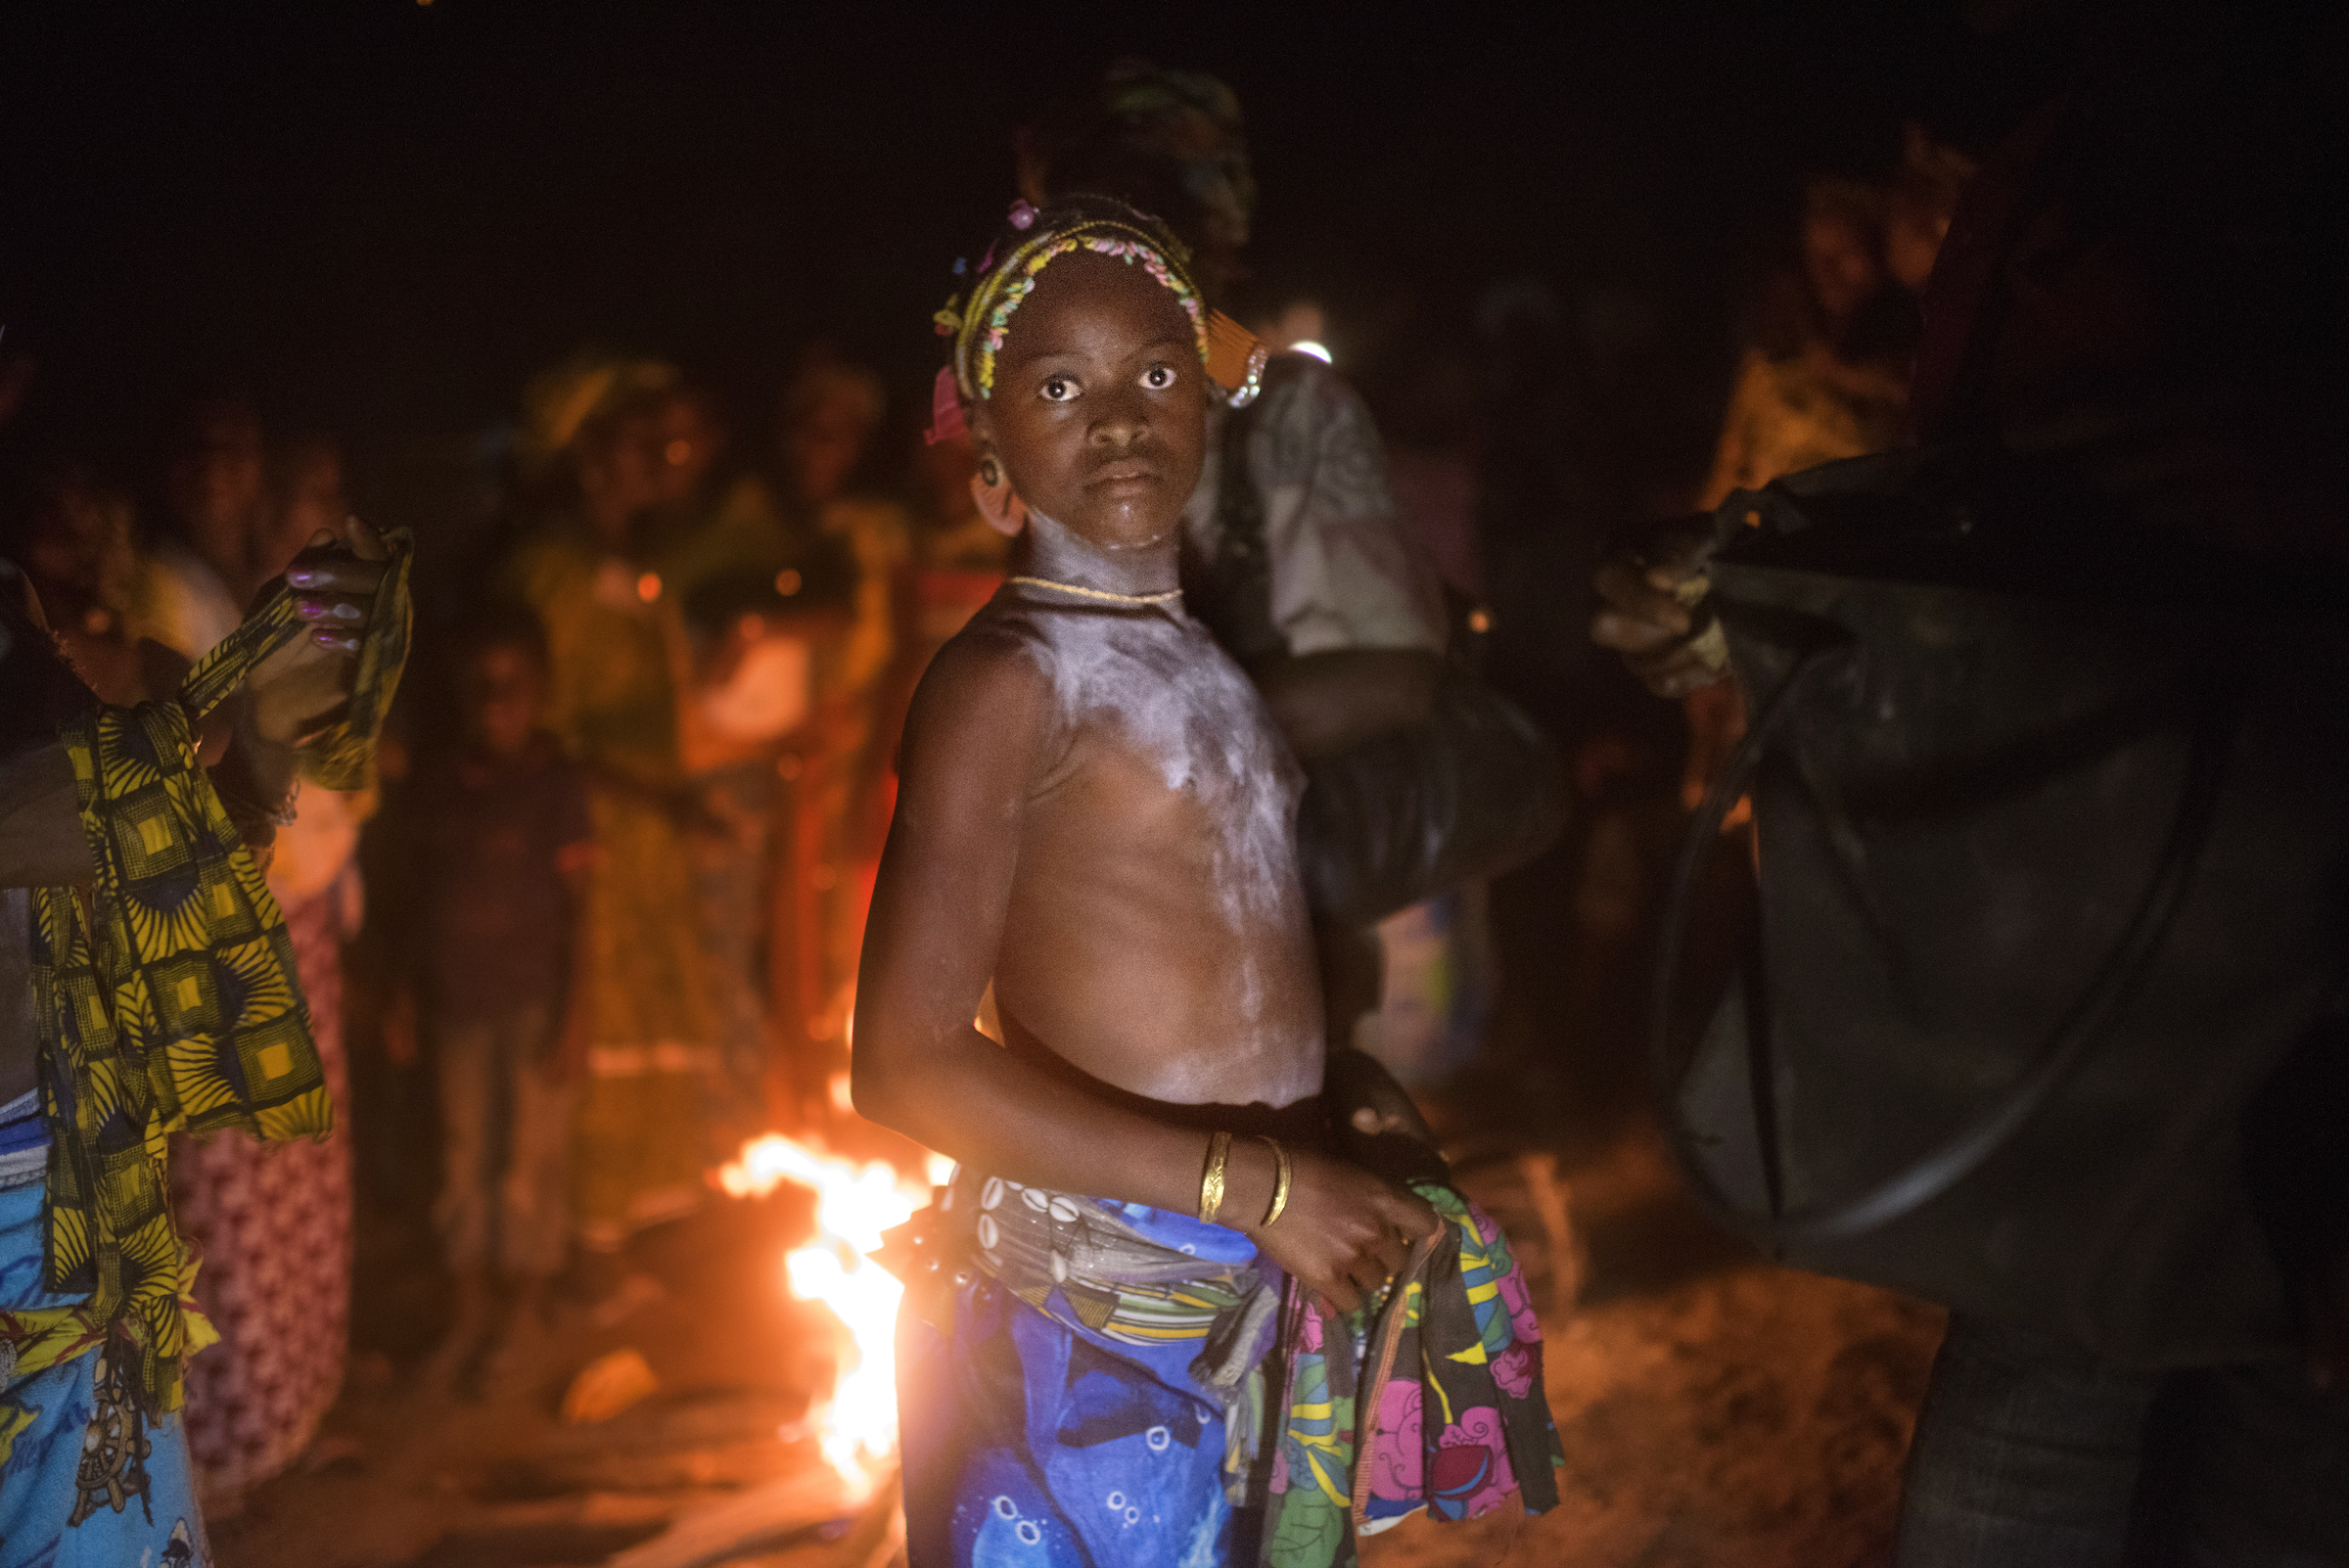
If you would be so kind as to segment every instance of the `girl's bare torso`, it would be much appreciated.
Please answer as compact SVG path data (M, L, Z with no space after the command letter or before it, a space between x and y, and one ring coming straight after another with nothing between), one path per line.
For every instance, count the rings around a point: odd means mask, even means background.
M1323 1050L1317 966L1292 842L1302 775L1252 684L1200 625L1174 609L1043 604L1007 594L984 611L971 631L1010 635L1026 646L1050 688L1051 730L1022 821L1019 861L995 970L996 998L1008 1034L1122 1089L1165 1102L1286 1105L1319 1090Z

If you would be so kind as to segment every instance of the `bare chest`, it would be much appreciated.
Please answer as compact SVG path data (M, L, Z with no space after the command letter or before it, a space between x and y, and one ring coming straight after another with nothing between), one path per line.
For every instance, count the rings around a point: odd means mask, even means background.
M1059 745L1034 804L1067 833L1095 838L1129 865L1145 862L1184 867L1216 908L1236 928L1279 914L1298 896L1292 835L1303 777L1252 683L1194 622L1157 617L1082 619L1051 629Z

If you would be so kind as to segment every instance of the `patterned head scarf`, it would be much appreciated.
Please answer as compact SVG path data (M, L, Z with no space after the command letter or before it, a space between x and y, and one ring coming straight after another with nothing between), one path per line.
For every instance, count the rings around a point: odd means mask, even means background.
M1020 183L1026 199L1039 207L1074 190L1102 190L1152 202L1178 195L1198 228L1188 233L1202 246L1246 247L1256 196L1239 101L1225 82L1203 72L1163 69L1136 56L1115 61L1092 91L1051 113L1017 137Z
M674 391L681 382L675 367L659 361L622 357L585 349L532 379L526 392L516 448L530 469L542 469L563 454L590 422L635 398Z

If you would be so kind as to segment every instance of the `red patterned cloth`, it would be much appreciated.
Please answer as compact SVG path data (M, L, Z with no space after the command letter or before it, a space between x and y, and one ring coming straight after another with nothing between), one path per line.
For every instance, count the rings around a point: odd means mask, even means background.
M348 1137L340 1130L325 1142L264 1143L232 1131L203 1142L178 1137L171 1172L179 1228L203 1259L194 1293L222 1338L187 1363L186 1426L199 1485L208 1495L250 1486L283 1471L306 1449L342 1385L346 1346L351 1251L352 1182ZM317 1046L338 1111L347 1103L339 946L355 923L356 873L348 868L323 891L284 909Z

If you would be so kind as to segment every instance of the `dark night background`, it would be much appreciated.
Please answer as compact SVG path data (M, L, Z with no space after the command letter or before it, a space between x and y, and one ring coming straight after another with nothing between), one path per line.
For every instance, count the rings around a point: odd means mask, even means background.
M1786 216L1805 169L1883 170L1907 115L1978 151L2028 102L2032 74L2013 44L1986 45L1947 6L1606 5L1538 15L1144 5L1076 9L976 5L949 10L338 0L299 8L13 6L0 29L0 321L42 367L33 408L112 466L136 473L175 407L213 387L250 390L273 422L341 434L361 507L387 522L425 523L472 437L510 417L528 375L584 342L664 354L718 388L759 434L797 350L821 336L917 394L936 359L926 317L946 292L948 261L988 229L1012 192L1011 130L1124 51L1223 74L1247 107L1262 190L1253 304L1308 294L1328 301L1340 360L1379 397L1463 334L1481 290L1527 277L1625 315L1643 344L1667 466L1708 443L1732 350L1738 271Z
M1600 0L1522 7L974 3L939 10L688 0L315 0L282 6L0 0L0 403L22 355L35 366L29 400L0 428L0 483L23 455L85 457L153 504L164 442L200 396L249 396L270 438L337 437L358 514L419 532L422 618L450 626L497 527L501 446L530 377L584 346L669 359L727 407L736 463L772 463L778 395L812 346L877 368L892 391L882 448L909 469L941 353L930 316L1014 197L1013 132L1125 54L1222 76L1245 107L1260 192L1249 280L1225 306L1248 323L1311 299L1398 460L1434 457L1470 481L1487 580L1471 657L1565 745L1575 814L1555 847L1491 886L1492 1025L1453 1112L1488 1179L1520 1184L1511 1239L1538 1235L1575 1332L1553 1334L1549 1383L1580 1489L1544 1525L1563 1561L1886 1562L1902 1459L1942 1322L1938 1307L1762 1264L1684 1196L1643 1106L1654 935L1683 830L1684 711L1654 699L1589 638L1592 571L1618 525L1695 506L1765 277L1790 260L1807 175L1890 176L1908 119L1978 159L2068 76L2094 103L2087 43L2134 43L2170 75L2104 77L2115 134L2076 166L2135 176L2076 209L2191 286L2180 337L2232 351L2176 361L2215 385L2244 365L2280 450L2339 446L2338 278L2301 263L2339 255L2338 137L2294 116L2338 96L2340 71L2261 14L2169 31L2126 0ZM393 931L418 917L386 874L349 968L359 1204L353 1366L333 1437L221 1535L241 1565L331 1561L367 1530L392 1530L427 1563L590 1560L523 1548L610 1451L550 1439L548 1401L457 1406L404 1369L452 1306L432 1259L433 1089L382 1049ZM672 1391L716 1387L806 1327L774 1290L779 1212L732 1208L643 1267L686 1281L633 1327L564 1317L564 1366L643 1339ZM409 736L435 742L436 638L419 636ZM699 1505L722 1449L677 1449L670 1506ZM1697 901L1743 911L1741 854L1719 854ZM2326 1153L2331 1100L2306 1096L2313 1132L2271 1141ZM466 1492L453 1471L478 1457L506 1480ZM802 956L831 937L794 897ZM2331 533L2344 486L2311 461ZM799 835L821 793L782 790ZM2279 243L2238 275L2237 234ZM371 828L370 878L397 841Z

